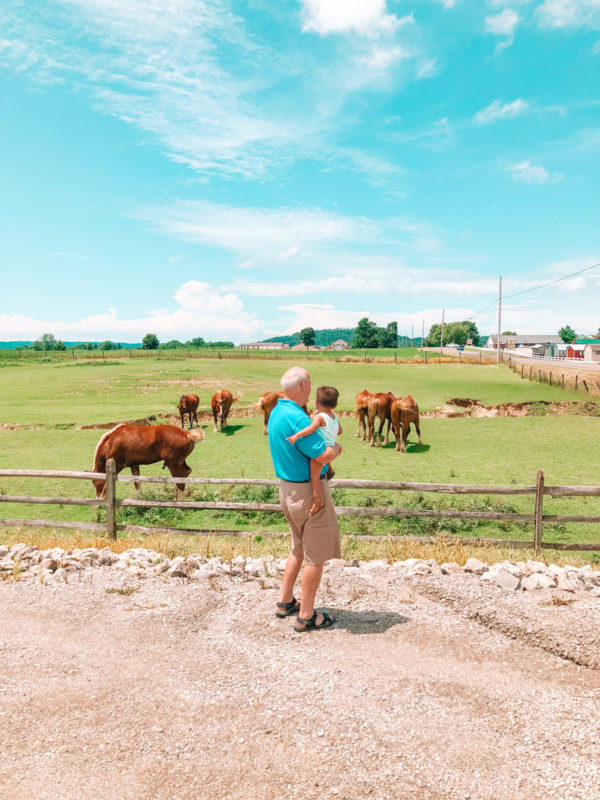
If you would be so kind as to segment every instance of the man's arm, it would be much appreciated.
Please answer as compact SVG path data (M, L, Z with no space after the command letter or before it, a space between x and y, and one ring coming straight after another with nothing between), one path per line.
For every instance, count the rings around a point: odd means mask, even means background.
M341 445L335 444L336 445L326 447L322 454L314 459L317 463L323 465L328 464L341 454L342 450Z

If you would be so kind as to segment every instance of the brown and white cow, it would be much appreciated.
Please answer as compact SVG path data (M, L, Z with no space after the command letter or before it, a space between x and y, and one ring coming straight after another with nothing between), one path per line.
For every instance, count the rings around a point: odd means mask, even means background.
M223 389L216 392L211 399L211 405L214 422L214 432L218 432L217 421L219 418L221 430L227 426L227 420L231 407L232 403L239 401L241 397L241 393L234 398L229 390Z
M197 394L190 394L186 395L181 395L178 405L181 418L181 425L184 429L184 415L188 414L189 417L190 429L193 429L193 421L195 421L198 426L197 411L199 402L199 398Z
M413 424L417 433L419 445L422 445L419 422L419 411L417 403L410 395L406 397L394 399L391 408L391 420L394 434L396 441L396 451L406 452L406 443L411 423Z
M368 403L369 398L373 396L369 391L365 389L356 395L356 406L357 428L355 436L356 438L360 438L361 425L363 433L362 437L363 441L367 440Z
M368 400L368 424L369 430L368 434L371 447L375 446L375 436L374 432L375 424L375 420L378 418L380 422L379 429L377 436L377 446L381 446L381 435L386 420L388 424L386 432L385 445L389 443L389 435L391 423L391 406L395 396L390 392L387 393L377 393L372 395Z
M254 405L257 410L263 413L264 417L264 434L268 435L268 423L271 412L276 405L279 399L285 397L284 392L265 392Z

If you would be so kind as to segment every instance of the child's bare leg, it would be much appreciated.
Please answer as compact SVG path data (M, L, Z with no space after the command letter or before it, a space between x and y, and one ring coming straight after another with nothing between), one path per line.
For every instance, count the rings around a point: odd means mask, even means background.
M324 507L324 495L320 477L322 466L313 459L310 462L310 477L313 495L313 503L309 512L309 516L312 516Z

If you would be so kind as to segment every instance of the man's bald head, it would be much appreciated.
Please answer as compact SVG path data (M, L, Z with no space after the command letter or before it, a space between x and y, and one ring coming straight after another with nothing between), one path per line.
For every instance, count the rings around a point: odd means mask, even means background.
M310 381L309 373L304 368L295 366L287 370L281 378L281 385L283 390L285 391L297 389L302 381Z
M281 385L286 397L301 406L305 406L310 395L311 387L311 382L309 373L303 367L292 367L285 372L281 379Z

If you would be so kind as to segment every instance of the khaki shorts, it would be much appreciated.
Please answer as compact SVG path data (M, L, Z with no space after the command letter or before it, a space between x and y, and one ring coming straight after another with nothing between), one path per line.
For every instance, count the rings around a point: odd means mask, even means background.
M325 507L309 518L309 513L313 500L312 486L310 482L296 483L280 480L279 497L283 512L290 526L292 537L292 554L309 565L320 565L329 560L341 557L340 538L338 524L327 480L320 481L323 488Z

